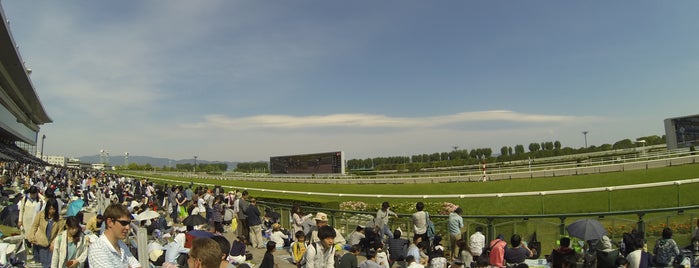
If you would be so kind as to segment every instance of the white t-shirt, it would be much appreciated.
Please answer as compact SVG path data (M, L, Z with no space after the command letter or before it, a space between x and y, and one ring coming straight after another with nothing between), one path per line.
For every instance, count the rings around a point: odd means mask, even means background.
M427 219L426 212L422 211L417 211L419 212L415 212L412 216L412 219L414 227L414 233L418 235L421 235L426 233L427 229L427 225L426 221Z

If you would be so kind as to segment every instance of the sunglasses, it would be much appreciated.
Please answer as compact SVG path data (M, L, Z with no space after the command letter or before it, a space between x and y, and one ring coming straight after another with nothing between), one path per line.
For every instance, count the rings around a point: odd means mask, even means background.
M132 221L126 220L122 220L112 219L113 222L117 222L121 225L124 226L128 226L131 222Z

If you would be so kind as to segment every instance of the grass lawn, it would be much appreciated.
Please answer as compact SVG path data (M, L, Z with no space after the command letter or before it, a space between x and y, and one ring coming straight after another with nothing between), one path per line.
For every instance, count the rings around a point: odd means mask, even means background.
M421 184L316 184L238 181L232 180L226 181L202 179L196 179L195 183L219 184L228 188L253 188L334 193L418 195L448 194L498 193L559 190L636 184L697 178L699 174L699 164L642 170L549 178L517 179L479 183L472 182ZM611 211L617 211L682 206L699 204L699 184L683 184L683 185L619 191L522 197L443 199L424 199L391 198L392 203L424 201L425 202L450 202L463 207L467 215L508 215L570 213L609 211L611 198ZM380 203L387 200L379 198L337 197L275 193L249 190L250 195L262 200L269 199L292 202L297 201L317 202L328 208L337 209L340 202L347 201L362 201L368 203ZM148 176L182 181L182 184L189 184L189 179L160 176ZM138 173L123 173L135 176L144 176ZM679 205L677 199L678 191L680 196Z

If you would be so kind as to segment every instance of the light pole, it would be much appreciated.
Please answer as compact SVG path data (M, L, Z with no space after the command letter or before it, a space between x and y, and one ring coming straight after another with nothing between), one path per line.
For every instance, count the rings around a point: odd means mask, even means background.
M46 137L45 133L44 135L42 135L41 153L41 159L43 162L44 158L44 144Z
M589 132L590 131L582 131L582 132L584 135L585 144L585 148L589 147L588 146L587 142L587 138L586 137Z
M193 170L196 176L196 172L197 160L198 156L194 155L196 156L192 156L194 157L194 166Z

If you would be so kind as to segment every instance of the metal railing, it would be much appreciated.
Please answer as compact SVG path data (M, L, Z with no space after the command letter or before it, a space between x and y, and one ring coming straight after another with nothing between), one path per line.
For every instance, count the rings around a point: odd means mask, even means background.
M680 246L689 245L692 232L699 217L699 205L624 211L559 214L507 215L462 215L464 225L462 238L467 240L469 236L475 232L476 227L482 227L489 242L498 234L504 234L506 238L513 234L519 234L526 239L536 232L538 240L542 242L542 252L550 252L556 245L556 241L563 236L568 236L565 227L574 220L585 218L597 219L607 228L608 236L614 241L620 241L623 233L635 229L644 234L650 249L654 244L656 239L661 237L662 228L667 227L674 229L674 237ZM303 211L312 213L323 212L329 215L329 224L337 229L346 237L354 230L357 225L364 225L373 219L376 211L353 211L308 207L302 207ZM411 239L413 235L412 214L399 214L397 218L391 220L389 224L392 230L400 228L403 234L402 238ZM292 229L290 218L291 205L286 204L258 201L258 205L269 207L282 215L281 225L285 228ZM448 215L429 215L434 223L438 234L443 238L443 245L448 247L450 238L447 228Z

